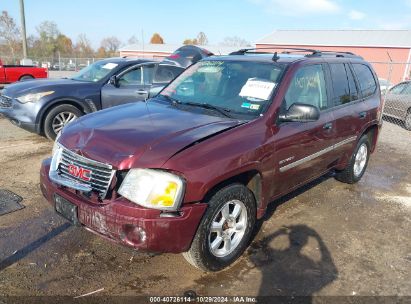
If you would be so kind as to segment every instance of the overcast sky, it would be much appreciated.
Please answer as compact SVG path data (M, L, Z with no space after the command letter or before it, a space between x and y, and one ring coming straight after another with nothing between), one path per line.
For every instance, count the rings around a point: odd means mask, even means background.
M25 0L27 34L35 34L35 27L45 19L56 22L61 32L75 40L80 33L85 33L92 42L94 47L98 46L102 38L115 35L125 43L133 34L140 40L144 31L144 41L148 41L154 32L159 32L167 43L180 43L187 38L193 38L201 31L205 32L211 44L217 44L223 40L225 36L238 36L252 43L276 29L353 29L357 28L374 29L411 29L411 0L382 1L378 0L357 0L351 1L331 0L196 0L86 0ZM20 25L19 12L19 0L0 0L0 10L7 10Z

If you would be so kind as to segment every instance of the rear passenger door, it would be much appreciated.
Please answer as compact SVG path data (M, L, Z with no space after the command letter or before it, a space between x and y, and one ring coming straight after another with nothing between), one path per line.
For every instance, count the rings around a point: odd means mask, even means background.
M367 110L367 105L364 101L360 85L357 81L352 66L348 63L328 63L332 83L333 93L333 115L335 120L336 132L336 140L334 149L339 158L349 158L358 136L364 129L370 118L370 114ZM364 83L363 87L364 91L370 91L374 93L376 89L376 84L374 79L373 89L371 83L367 84L370 87L366 88ZM367 69L368 67L364 65Z

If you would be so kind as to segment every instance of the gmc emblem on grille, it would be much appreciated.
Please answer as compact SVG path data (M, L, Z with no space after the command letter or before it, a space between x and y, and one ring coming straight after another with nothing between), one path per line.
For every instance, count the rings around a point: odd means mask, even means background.
M71 163L68 167L68 173L73 176L77 178L79 178L85 181L90 181L91 179L91 175L92 171L72 164Z

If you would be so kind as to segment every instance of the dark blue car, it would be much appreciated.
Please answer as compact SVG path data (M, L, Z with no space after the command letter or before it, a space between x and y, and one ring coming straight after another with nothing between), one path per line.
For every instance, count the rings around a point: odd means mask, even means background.
M50 139L54 139L59 131L68 123L80 116L106 108L131 102L143 101L156 93L184 70L183 67L140 59L116 58L111 58L99 61L85 68L69 79L51 79L24 81L9 86L4 89L0 98L0 112L15 125L34 133L45 135Z

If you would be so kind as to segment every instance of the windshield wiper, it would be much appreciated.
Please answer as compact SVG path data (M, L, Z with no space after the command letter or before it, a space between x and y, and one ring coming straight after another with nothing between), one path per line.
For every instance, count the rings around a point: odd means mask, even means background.
M199 107L213 110L229 118L233 118L232 116L227 113L231 111L230 109L215 106L205 103L186 102L180 102L180 104L186 105Z
M174 105L186 105L199 107L213 110L229 118L233 118L232 116L227 113L231 111L232 110L228 109L215 106L205 103L186 102L182 102L179 100L168 95L165 95L161 94L161 96L168 100L170 102Z
M166 95L160 94L160 96L164 97L166 99L174 105L178 104L182 104L180 103L182 102L168 95Z

